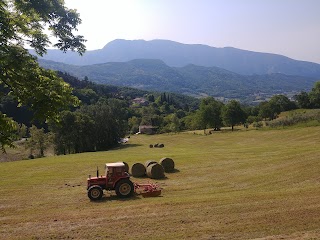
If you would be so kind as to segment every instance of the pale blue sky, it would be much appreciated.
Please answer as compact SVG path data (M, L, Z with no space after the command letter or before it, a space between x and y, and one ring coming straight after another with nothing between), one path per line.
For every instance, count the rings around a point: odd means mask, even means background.
M229 46L253 51L275 53L287 56L294 59L309 61L320 63L320 0L65 0L66 6L73 9L77 9L83 22L79 28L78 34L84 35L87 40L86 46L88 50L99 49L114 39L125 39L129 40L140 39L148 40L159 39L166 39L189 44L204 44L216 47L224 47Z

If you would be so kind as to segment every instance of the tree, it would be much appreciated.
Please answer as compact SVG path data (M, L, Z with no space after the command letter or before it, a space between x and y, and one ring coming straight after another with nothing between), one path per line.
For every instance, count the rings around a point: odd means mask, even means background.
M296 100L299 107L300 108L307 108L307 109L311 107L311 103L310 101L309 94L306 92L302 91L300 94L296 95L295 96L295 100Z
M95 151L95 137L93 133L94 129L94 122L91 117L79 111L73 112L67 111L61 112L61 119L59 124L51 124L50 128L54 134L55 153L59 155L62 154L78 153L88 151Z
M85 88L83 89L77 89L74 91L74 95L78 97L80 100L82 104L92 104L98 101L99 97L97 93L94 90L90 88Z
M320 108L320 80L318 83L317 81L309 94L309 98L311 103L311 106L314 108Z
M77 105L78 101L76 97L72 96L72 88L60 78L53 71L44 69L39 66L35 57L30 54L24 47L28 45L34 49L36 53L42 56L46 51L46 49L51 43L47 34L44 26L47 26L49 31L56 37L57 42L53 46L65 52L69 50L77 51L80 55L84 53L85 49L83 36L76 36L73 32L81 22L78 13L74 10L70 10L66 8L61 0L44 0L40 1L32 0L25 1L21 0L6 0L0 2L0 87L6 88L8 93L15 97L20 105L24 105L30 107L34 112L36 117L43 120L57 120L61 109L65 108L69 105ZM12 122L0 113L0 144L1 148L12 143L9 132L3 129L11 129Z
M153 94L149 94L147 97L148 101L151 102L155 102L155 98Z
M136 116L134 116L128 119L128 125L130 133L132 133L133 134L138 132L139 131L139 127L141 120L141 119Z
M259 108L260 108L259 112L259 116L264 119L268 118L271 120L275 119L278 115L279 114L284 111L288 111L296 108L296 107L295 103L291 102L286 96L282 95L274 95L268 102L264 102L260 103Z
M265 119L269 118L271 121L274 117L274 111L273 111L269 102L266 101L259 104L259 115L258 115L260 118Z
M16 130L16 125L14 121L6 116L4 113L3 115L0 111L0 127L1 125L0 134L0 148L4 153L5 151L4 145L5 146L13 147L12 141L13 142Z
M176 114L173 114L175 113L167 115L164 119L164 123L165 125L163 129L164 132L179 132L180 130L180 121Z
M186 128L186 129L191 130L201 129L203 127L199 124L201 123L200 119L199 114L198 112L191 112L193 113L189 113L189 115L185 116L182 120Z
M220 102L211 97L206 98L202 99L200 106L199 113L199 119L204 130L209 127L213 127L215 129L213 130L218 130L221 128L222 124L221 112L223 105L224 104Z
M39 129L35 126L34 125L29 129L30 133L30 137L31 136L27 142L27 143L26 147L30 149L30 156L34 154L34 151L37 151L37 155L38 157L42 157L44 156L44 152L50 145L52 141L52 138L50 133L48 133L46 134L43 128Z
M23 138L27 136L28 130L27 126L23 124L19 123L21 124L16 123L16 128L17 130L16 135L16 139L18 140Z
M80 110L80 112L89 116L94 121L94 125L91 134L94 138L95 150L98 151L106 150L116 145L120 139L125 136L128 128L127 117L127 112L126 107L127 107L123 101L115 99L103 100L103 99L93 105L84 106Z
M274 114L274 118L280 113L284 111L288 111L296 108L295 104L289 100L287 96L283 95L276 95L272 97L269 102L271 107L273 110Z
M228 126L231 126L233 131L235 125L242 123L245 121L245 114L242 108L241 107L239 102L235 100L232 100L224 106L222 110L222 115L224 123Z
M17 102L13 95L8 95L1 98L0 96L0 112L7 115L8 116L18 123L28 125L30 128L30 123L33 119L33 113L28 108L24 106L18 107L18 100Z

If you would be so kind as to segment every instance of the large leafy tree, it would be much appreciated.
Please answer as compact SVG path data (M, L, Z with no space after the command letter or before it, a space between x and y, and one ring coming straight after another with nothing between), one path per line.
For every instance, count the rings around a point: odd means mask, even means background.
M101 151L109 149L114 146L117 145L120 138L124 137L126 132L128 128L127 118L127 107L125 102L120 100L114 99L101 99L95 104L81 107L79 110L82 114L89 116L93 122L90 135L89 135L93 137L92 143L94 144L94 148L90 151Z
M268 118L271 120L275 119L280 113L284 111L288 111L296 108L296 107L295 103L290 101L287 96L281 95L275 95L267 102L262 102L259 106L260 110L259 112L259 116L262 118Z
M180 126L181 124L179 119L175 113L171 113L173 114L170 114L165 117L164 118L164 122L165 126L163 127L163 131L166 132L179 132L180 130Z
M276 95L272 97L269 102L274 112L274 118L280 113L284 111L288 111L296 108L295 104L289 100L287 96L283 95Z
M261 117L266 118L267 116L271 120L275 119L281 112L288 111L296 108L296 107L295 103L290 101L287 96L281 95L274 95L267 103L261 106L260 111L261 109L260 113L264 113L263 112L266 114L261 114Z
M50 124L51 129L54 134L55 148L56 154L66 154L93 151L104 151L118 144L120 138L124 137L128 127L127 118L128 120L127 111L127 106L125 102L117 99L105 99L101 98L97 103L90 105L84 105L74 112L66 111L62 112L61 122L58 124Z
M269 118L271 121L274 117L274 110L272 108L270 103L266 101L259 104L259 117L265 119Z
M72 112L68 111L63 111L61 114L61 120L58 124L54 124L50 125L51 129L54 134L55 150L56 154L66 154L77 153L95 150L95 135L93 134L94 128L94 122L89 115L84 114L79 111Z
M222 117L225 124L225 125L233 127L232 128L232 132L233 130L235 125L242 123L244 123L244 122L246 118L245 113L241 106L239 102L235 100L232 100L229 102L223 107L222 112Z
M76 51L80 54L84 53L85 49L83 36L75 35L74 33L81 21L77 12L66 8L63 0L0 0L0 89L4 88L2 96L9 94L15 97L19 104L30 107L35 113L36 117L45 120L51 119L56 120L61 109L71 104L75 105L79 102L76 97L72 96L72 88L60 78L52 71L41 68L38 64L35 57L29 54L26 48L28 46L32 47L38 55L43 55L46 51L47 47L54 46L63 51L71 50ZM11 145L10 133L13 125L12 120L2 113L0 113L0 147L3 149L5 145ZM51 43L46 29L56 38L56 43Z
M209 127L213 127L215 129L213 130L218 130L221 128L222 124L221 112L223 105L223 103L215 100L215 99L211 97L207 97L207 98L202 99L200 106L199 113L198 111L200 121L203 128L205 129Z
M318 81L318 83L317 81L309 94L309 98L312 106L314 108L320 108L320 81Z
M296 95L295 96L295 100L296 100L299 107L300 108L307 108L307 109L311 107L311 104L309 96L307 92L303 91L300 94Z
M48 133L45 133L45 131L43 128L39 129L35 126L34 125L29 129L30 133L30 137L31 136L26 143L28 143L26 145L30 150L30 156L33 156L35 150L37 152L36 156L39 157L44 157L44 153L45 151L50 145L52 141L52 134Z

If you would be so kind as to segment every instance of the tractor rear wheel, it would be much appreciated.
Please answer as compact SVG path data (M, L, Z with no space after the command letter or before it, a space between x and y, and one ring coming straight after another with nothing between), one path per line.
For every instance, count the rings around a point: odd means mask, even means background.
M128 179L125 179L121 180L116 184L115 191L118 197L124 198L129 197L133 194L134 191L134 187L132 182Z
M101 199L103 195L103 191L101 187L99 186L93 186L89 188L88 191L88 196L91 200L96 201L94 200L99 200Z

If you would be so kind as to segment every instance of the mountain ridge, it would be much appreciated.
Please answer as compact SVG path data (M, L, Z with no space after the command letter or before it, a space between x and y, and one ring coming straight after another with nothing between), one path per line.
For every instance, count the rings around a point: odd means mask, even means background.
M280 73L290 75L320 78L320 64L304 61L295 60L278 54L256 52L247 50L243 50L231 47L218 48L202 44L184 44L169 40L162 40L160 39L148 41L142 40L129 40L117 39L108 43L102 49L87 51L81 58L77 53L71 52L63 53L58 50L48 50L48 54L43 57L42 59L66 63L76 65L89 65L110 62L126 62L136 59L159 59L166 63L169 67L182 67L191 64L208 67L218 67L243 75Z

